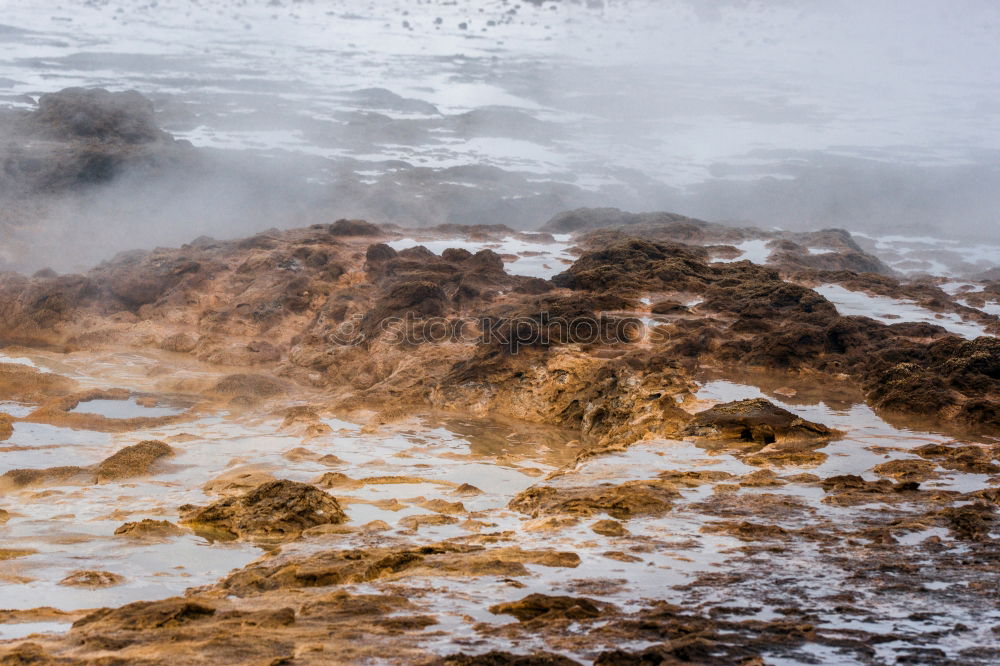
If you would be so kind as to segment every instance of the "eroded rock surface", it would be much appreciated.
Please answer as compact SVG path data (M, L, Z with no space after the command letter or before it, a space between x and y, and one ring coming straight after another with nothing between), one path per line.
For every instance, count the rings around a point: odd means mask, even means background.
M182 507L181 521L195 529L227 533L233 537L252 539L256 538L285 540L297 538L303 530L323 524L338 524L344 522L346 516L335 498L310 485L284 480L276 480L259 485L245 494L226 498L204 507Z
M837 229L797 235L714 225L676 216L576 210L551 224L556 233L577 228L578 261L553 280L512 275L515 264L491 249L393 249L403 230L356 220L123 254L81 275L0 276L0 339L53 355L149 354L156 360L134 379L194 405L188 416L121 425L78 413L88 400L136 398L158 405L148 394L81 376L80 382L24 365L0 363L0 400L17 403L0 427L4 450L29 457L24 432L62 428L149 439L128 447L101 445L95 456L55 467L43 453L0 477L3 530L21 527L35 503L71 504L95 489L134 505L102 508L106 537L124 549L190 546L189 529L213 542L198 548L259 548L215 583L201 580L182 596L88 612L68 633L0 644L2 660L72 663L114 658L137 663L354 663L365 660L453 664L795 663L830 655L860 662L989 663L998 655L989 643L997 578L995 539L1000 459L995 441L1000 351L993 336L963 339L934 324L847 317L812 287L836 283L892 298L913 298L940 313L977 318L936 285L903 281ZM764 375L763 398L706 398L707 377L735 371ZM43 546L24 543L7 548L0 584L27 584ZM454 414L513 420L512 433L443 428L435 419ZM102 567L74 572L76 583L98 591L133 584ZM507 228L463 227L431 232L486 244L514 233ZM751 240L770 252L767 267L738 259ZM132 499L152 489L185 500L153 506ZM451 657L439 655L457 626L464 634ZM860 402L888 418L907 419L904 437ZM559 322L584 320L592 330L561 327Z
M162 442L154 440L148 440L122 449L99 464L96 469L97 482L100 483L143 475L148 473L157 462L163 458L173 455L174 451L169 446Z
M776 406L765 399L750 399L718 405L695 415L693 421L686 426L685 433L704 437L770 444L780 440L797 439L829 439L835 434L832 430L823 425L807 421L782 408Z

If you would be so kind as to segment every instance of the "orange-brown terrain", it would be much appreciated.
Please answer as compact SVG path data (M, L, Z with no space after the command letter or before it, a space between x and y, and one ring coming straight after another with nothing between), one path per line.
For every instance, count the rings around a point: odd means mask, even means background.
M410 229L349 219L228 240L200 237L181 247L125 252L81 274L0 274L0 659L0 664L234 663L639 664L887 663L993 663L1000 658L996 510L1000 497L1000 352L998 317L974 306L997 298L995 281L957 298L934 277L903 279L841 230L794 233L722 226L678 216L589 209L559 215L537 233L487 225ZM943 323L847 315L820 290L828 287L918 305ZM743 259L748 243L767 249L766 262Z

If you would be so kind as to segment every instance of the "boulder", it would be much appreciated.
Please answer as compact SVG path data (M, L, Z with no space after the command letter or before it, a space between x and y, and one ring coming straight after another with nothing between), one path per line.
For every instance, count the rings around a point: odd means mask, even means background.
M198 529L224 533L234 538L248 538L278 540L291 540L297 538L304 530L318 525L343 523L347 518L336 499L311 485L287 480L277 480L262 484L242 496L225 498L205 507L186 506L181 508L181 522Z

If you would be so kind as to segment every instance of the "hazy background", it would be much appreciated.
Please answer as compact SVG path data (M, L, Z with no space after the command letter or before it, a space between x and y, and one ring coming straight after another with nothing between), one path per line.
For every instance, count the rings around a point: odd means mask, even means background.
M497 223L532 229L560 210L583 205L617 206L633 210L670 210L701 218L791 228L841 227L872 232L1000 241L1000 5L989 0L826 0L822 2L667 0L506 1L502 0L234 1L0 0L0 106L28 110L39 94L78 85L138 90L154 100L163 128L205 150L220 166L212 177L177 174L154 181L133 178L57 202L34 219L47 232L31 234L34 224L0 227L1 242L30 238L30 253L18 252L8 263L78 267L118 249L184 242L200 234L229 236L343 216L406 224Z

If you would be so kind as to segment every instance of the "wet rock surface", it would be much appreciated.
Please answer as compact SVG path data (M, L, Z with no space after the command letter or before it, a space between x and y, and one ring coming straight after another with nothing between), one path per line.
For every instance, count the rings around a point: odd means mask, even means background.
M807 421L782 408L778 407L764 399L752 399L718 405L697 414L685 430L685 434L704 437L770 444L779 440L796 439L828 439L833 437L835 433L825 426Z
M134 522L127 522L116 529L114 533L117 536L142 539L149 538L162 538L176 536L184 533L184 531L169 521L161 520L143 519L145 520Z
M297 538L305 529L319 525L341 523L347 518L335 498L309 485L285 480L277 480L262 484L250 490L246 494L227 498L205 507L181 507L181 522L197 530L215 531L240 538L258 538L284 540Z
M601 614L601 609L593 600L584 598L562 597L549 596L540 594L533 594L515 602L500 604L490 607L490 613L512 615L522 622L526 622L538 620L543 622L554 619L566 619L579 621L598 618Z
M384 660L396 663L500 664L793 663L990 663L995 662L997 478L995 337L964 338L934 324L845 316L813 287L833 282L891 297L937 299L942 316L963 313L945 290L902 282L864 255L845 231L797 236L724 227L675 216L629 216L575 211L551 230L579 224L580 259L554 280L518 275L490 245L511 231L474 226L427 232L424 246L406 247L400 229L351 220L227 241L200 239L183 247L130 253L78 276L0 276L0 338L13 346L0 351L1 449L19 463L0 475L5 541L0 583L24 614L43 604L21 591L38 581L95 595L58 631L0 643L2 659L87 663L113 652L124 662L321 663ZM85 411L128 401L135 412L184 404L182 414L113 418ZM748 241L767 243L769 266L734 260ZM803 259L818 244L843 258ZM558 327L562 320L593 323L592 333ZM38 521L62 526L48 540L36 532ZM173 567L149 565L147 551Z
M152 440L147 440L121 450L100 463L96 470L97 483L100 483L143 475L148 473L156 462L173 454L173 450L163 442Z
M573 514L586 516L605 513L617 519L626 519L640 515L656 515L671 510L671 500L679 496L672 483L661 481L631 481L620 485L579 488L556 488L545 486L534 487L516 496L510 503L509 508L534 516L546 514Z

